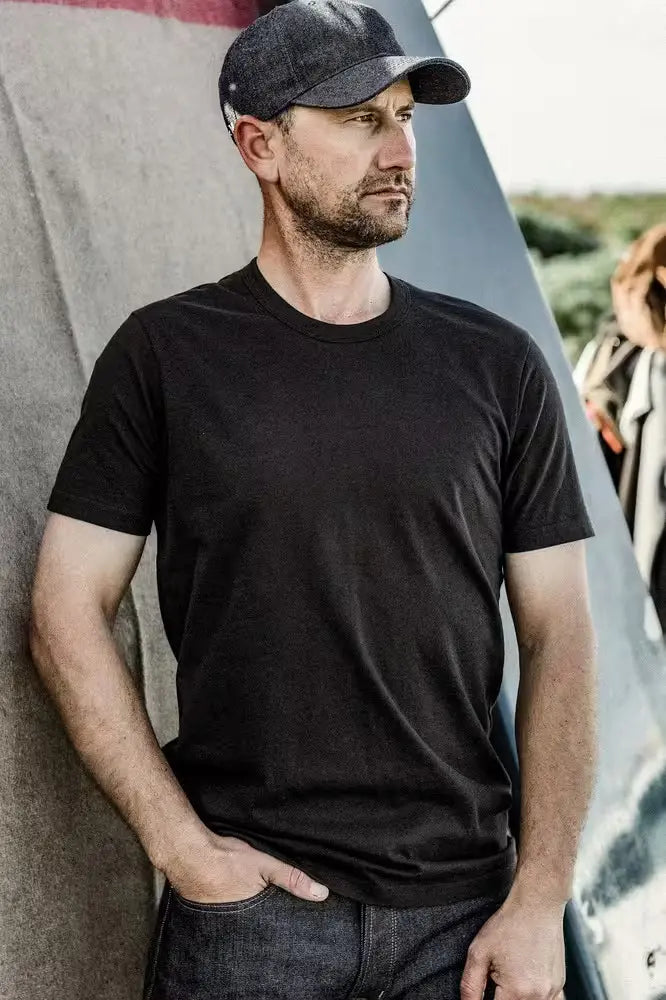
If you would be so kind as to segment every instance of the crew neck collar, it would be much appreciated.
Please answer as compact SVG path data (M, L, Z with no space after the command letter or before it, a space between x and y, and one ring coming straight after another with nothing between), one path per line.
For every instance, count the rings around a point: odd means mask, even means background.
M295 308L277 293L264 276L259 268L256 255L240 271L240 276L250 291L272 315L288 326L317 340L349 342L373 339L384 334L397 324L406 312L409 302L409 289L406 283L385 272L391 288L391 298L389 306L382 314L363 322L347 324L330 323L310 317Z

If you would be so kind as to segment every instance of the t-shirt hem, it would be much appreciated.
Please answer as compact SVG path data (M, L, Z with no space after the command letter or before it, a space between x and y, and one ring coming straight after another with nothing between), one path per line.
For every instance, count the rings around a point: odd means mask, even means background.
M373 890L368 890L367 883L332 871L328 867L309 861L300 863L301 869L312 878L326 886L330 892L367 904L400 907L435 906L485 896L505 897L513 883L517 861L516 841L511 839L505 858L501 859L499 866L474 875L474 869L486 863L485 859L470 860L467 867L468 875L460 869L460 862L456 862L457 873L441 876L439 881L426 881L415 879L408 884L375 886ZM261 837L256 837L247 830L232 832L230 828L209 823L210 828L220 836L233 835L245 841L258 850L268 853L288 864L294 864L294 858L283 854Z
M152 518L126 511L103 502L69 493L58 489L53 489L46 504L48 510L115 530L138 535L146 535L150 534L152 523Z
M504 551L509 553L537 549L576 540L595 537L595 531L588 519L574 517L539 525L526 526L520 530L520 534L516 534L504 542Z
M415 881L408 885L378 888L370 894L359 882L318 871L310 864L311 875L321 881L333 892L368 904L401 907L436 906L484 896L505 896L513 883L516 865L516 855L511 851L505 866L472 877L464 878L453 876L448 880L440 883Z

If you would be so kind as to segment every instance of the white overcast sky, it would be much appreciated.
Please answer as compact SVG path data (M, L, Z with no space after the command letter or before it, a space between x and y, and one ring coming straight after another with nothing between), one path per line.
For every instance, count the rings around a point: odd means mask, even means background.
M547 192L626 191L641 190L666 191L666 0L455 0L433 23L446 55L460 62L469 73L472 85L466 102L502 187L508 193L538 188ZM443 0L423 0L430 17L442 6Z

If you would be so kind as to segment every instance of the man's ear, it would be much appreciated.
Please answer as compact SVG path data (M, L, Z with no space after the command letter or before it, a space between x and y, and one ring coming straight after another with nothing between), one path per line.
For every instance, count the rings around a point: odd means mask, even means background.
M250 170L261 180L275 182L278 178L277 160L272 145L272 139L276 128L273 122L265 122L250 115L241 115L234 126L234 137L239 153Z

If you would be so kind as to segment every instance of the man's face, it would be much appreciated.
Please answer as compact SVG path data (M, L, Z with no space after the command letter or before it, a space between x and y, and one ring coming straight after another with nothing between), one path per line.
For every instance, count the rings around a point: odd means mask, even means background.
M335 247L366 249L399 239L406 231L414 195L415 143L411 120L414 103L409 81L401 79L369 101L351 108L331 109L294 106L290 133L276 136L279 173L275 194L290 208L299 230L306 236L312 235ZM371 193L386 187L404 187L407 193L390 195Z

